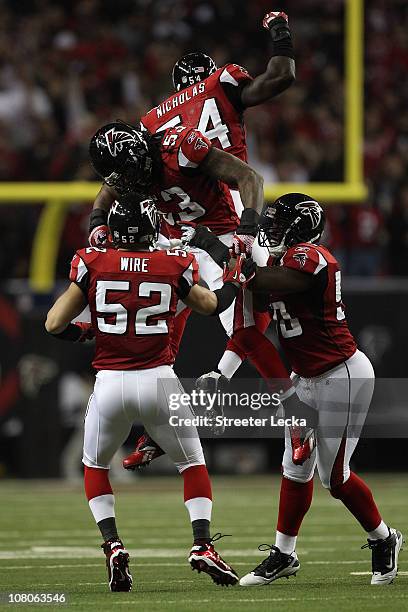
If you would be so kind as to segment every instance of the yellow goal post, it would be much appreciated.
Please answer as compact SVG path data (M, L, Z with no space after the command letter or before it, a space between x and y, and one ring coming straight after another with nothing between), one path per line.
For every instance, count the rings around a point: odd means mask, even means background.
M340 183L330 182L265 184L265 199L271 201L283 193L294 191L310 193L315 198L325 203L335 202L354 203L364 200L367 196L367 189L363 181L363 145L364 45L364 0L345 0L345 43L344 47L345 59L345 156L344 181ZM37 204L44 203L33 241L29 275L30 286L33 291L39 293L50 293L54 287L56 264L60 239L69 205L73 202L93 202L101 183L89 182L78 182L18 183L0 182L0 205Z

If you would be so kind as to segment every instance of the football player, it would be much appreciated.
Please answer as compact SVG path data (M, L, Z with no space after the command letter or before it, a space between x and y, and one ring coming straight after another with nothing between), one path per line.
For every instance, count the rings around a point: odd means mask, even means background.
M390 584L397 574L398 557L403 541L401 533L385 524L366 483L350 470L350 461L359 439L370 404L374 388L374 372L368 357L359 350L347 324L341 292L341 271L335 258L320 242L325 222L323 208L311 197L297 192L281 196L274 204L265 205L259 225L259 241L271 252L267 267L257 267L256 276L249 288L269 309L276 324L281 345L292 368L299 400L317 411L317 423L312 426L315 446L306 461L293 461L293 435L286 434L278 520L275 545L261 545L260 550L270 549L269 556L239 581L241 586L267 585L279 578L296 574L300 567L295 548L301 523L311 504L313 491L313 478L316 466L323 486L351 512L366 532L369 540L364 546L372 550L372 585ZM216 238L200 230L194 238L195 242L209 253L216 247L214 255L218 257L219 244Z
M191 53L181 58L174 66L172 76L175 93L147 113L141 120L141 126L153 134L181 124L196 127L210 140L213 146L230 153L247 162L247 152L243 112L247 108L266 102L282 92L292 84L295 78L294 50L287 14L273 10L264 16L263 27L270 32L272 43L272 56L264 73L252 78L244 68L230 63L218 69L212 58L201 52ZM234 311L233 333L216 370L200 378L197 384L216 390L222 375L230 380L244 359L249 358L263 378L270 380L284 379L287 374L277 352L264 333L269 324L269 317L253 310L250 297ZM253 209L245 209L241 215L243 205L238 190L231 188L230 192L236 212L242 218L234 236L228 237L228 242L237 251L253 249L253 256L258 263L265 264L267 257L255 240L257 216ZM154 443L143 436L139 440L135 451L125 460L124 465L128 468L145 465L161 452L153 453ZM191 215L191 194L185 189L177 191L179 220L203 223L199 215ZM106 227L103 213L95 213L90 226L90 243L97 245L106 238ZM173 352L176 357L189 313L188 308L178 312L172 339ZM103 189L95 204L96 208L106 199L109 207L109 195ZM269 353L270 358L265 362L264 354Z
M274 204L265 206L260 223L260 243L266 245L273 259L270 266L259 268L251 288L254 292L268 296L282 347L298 380L296 390L300 399L316 409L318 416L316 435L316 447L310 457L301 465L293 463L290 439L286 438L276 539L268 557L240 581L241 586L248 586L269 584L278 578L295 574L300 566L295 550L298 532L303 519L311 504L313 488L313 478L316 466L323 486L351 512L367 534L367 546L372 550L372 585L385 585L391 583L397 574L399 552L403 541L401 533L384 523L367 483L350 470L350 460L357 445L373 394L375 373L367 356L359 350L347 324L341 289L341 272L337 261L327 249L319 244L325 221L323 209L313 198L303 194L292 193L279 198Z
M48 332L62 340L80 341L89 337L91 328L95 332L96 344L93 366L97 371L95 386L88 405L85 422L83 462L85 466L84 485L90 508L104 540L102 547L106 557L110 590L115 591L130 591L132 586L128 554L117 532L114 508L114 498L109 479L109 468L112 457L128 436L134 421L142 422L147 430L174 462L184 481L184 499L192 525L194 543L188 556L192 568L209 574L216 584L228 585L237 583L237 574L215 551L210 532L212 501L211 486L200 441L195 427L183 424L183 419L192 417L191 407L181 404L177 412L179 425L170 422L169 396L183 392L171 365L172 359L169 342L178 300L182 300L193 310L206 315L216 315L229 307L241 288L253 275L254 263L250 260L240 259L234 272L226 275L224 284L213 292L198 285L198 265L193 255L182 250L151 250L159 232L159 215L151 198L133 195L131 199L115 203L109 214L108 222L113 248L85 248L77 252L72 261L70 275L71 284L49 311L45 325ZM92 324L74 324L70 322L89 304Z
M104 180L105 184L101 193L108 193L107 200L103 199L103 207L109 206L112 198L145 189L153 195L163 216L161 232L171 239L182 237L180 224L189 220L178 218L179 199L187 193L191 194L187 208L190 220L199 216L202 223L215 232L225 246L230 247L237 219L228 185L237 186L246 209L254 211L263 207L263 180L256 172L238 158L211 145L210 141L196 129L180 126L168 129L161 134L152 135L120 122L103 125L91 139L90 150L91 160L96 171ZM268 380L277 380L286 393L292 388L286 370L274 346L260 333L260 339L254 348L247 348L250 357L256 353L263 365L258 367ZM241 293L233 306L219 316L228 336L234 335L238 319L238 331L254 325L252 293L248 291ZM218 288L222 283L223 268L198 247L193 251L199 264L201 277L210 289ZM126 468L147 463L163 452L150 438L142 436L135 453L125 463ZM101 209L97 208L91 214L93 220L101 214ZM271 364L265 365L265 352L267 348ZM308 449L304 445L300 453Z

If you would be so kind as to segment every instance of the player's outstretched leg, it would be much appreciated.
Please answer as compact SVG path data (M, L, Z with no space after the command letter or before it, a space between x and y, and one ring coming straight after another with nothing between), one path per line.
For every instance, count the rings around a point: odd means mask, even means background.
M116 592L124 591L127 592L131 591L132 585L132 578L129 568L129 555L118 535L116 524L114 508L114 498L111 486L109 480L109 470L100 468L84 467L84 480L85 490L91 511L103 537L104 541L102 548L106 557L106 564L108 572L108 582L110 590Z
M188 560L193 570L208 574L216 584L223 586L235 585L238 581L238 575L228 563L224 561L214 548L214 542L223 536L217 534L211 538L210 533L210 526L212 507L212 496L211 485L206 465L196 465L184 469L181 473L184 480L184 494L185 504L190 516L193 533L193 545L189 554Z

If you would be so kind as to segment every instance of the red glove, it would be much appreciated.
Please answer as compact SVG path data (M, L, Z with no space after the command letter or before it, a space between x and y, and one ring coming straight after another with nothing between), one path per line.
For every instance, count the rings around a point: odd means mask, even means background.
M251 256L252 248L255 238L254 236L246 234L235 234L233 237L232 246L231 250L234 255L238 256L242 254L249 256Z
M89 242L90 246L96 247L100 247L106 245L110 240L110 236L109 229L107 225L99 225L92 230L89 236Z
M95 334L91 323L87 322L76 322L73 324L81 330L81 335L78 339L77 341L80 342L85 342L88 340L93 340L95 336Z
M274 12L273 11L266 14L263 19L263 27L267 29L268 31L270 28L271 22L279 17L282 17L288 24L288 17L286 13L278 11Z
M256 271L256 264L252 259L248 258L241 254L236 260L235 265L232 269L226 268L224 272L223 279L224 283L231 282L239 284L241 288L245 288L250 281L255 277Z
M258 230L259 214L253 208L245 208L242 213L239 225L236 230L232 243L232 251L236 256L243 254L251 257L252 247Z

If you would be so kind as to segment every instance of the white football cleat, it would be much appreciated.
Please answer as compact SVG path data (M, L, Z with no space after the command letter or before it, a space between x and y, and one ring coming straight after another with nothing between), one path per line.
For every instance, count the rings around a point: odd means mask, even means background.
M285 577L288 578L293 575L295 575L300 568L300 564L296 552L289 554L284 554L276 546L262 545L258 549L262 551L270 550L269 556L263 561L252 571L241 578L239 582L240 586L260 586L269 584L277 579Z
M372 552L372 574L371 585L387 585L392 583L398 572L398 556L404 542L402 533L392 528L389 528L389 535L386 539L378 540L367 540L367 544L363 545L362 548L370 548Z

